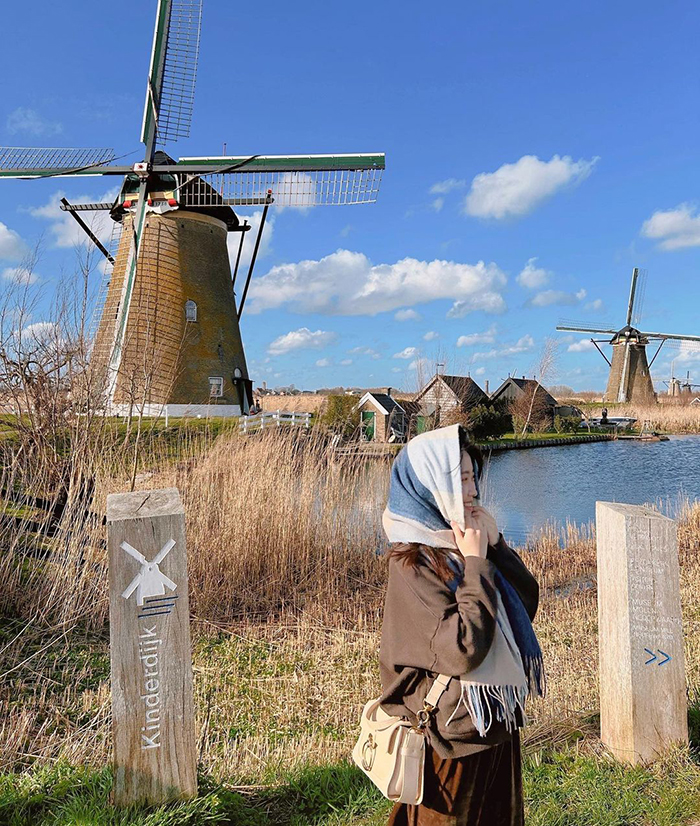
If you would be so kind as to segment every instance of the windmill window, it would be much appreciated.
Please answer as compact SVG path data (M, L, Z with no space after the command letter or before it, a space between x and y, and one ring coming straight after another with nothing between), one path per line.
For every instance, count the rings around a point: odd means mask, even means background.
M197 303L191 300L187 300L185 303L186 322L197 322Z
M209 377L210 397L214 397L218 398L223 396L223 377Z

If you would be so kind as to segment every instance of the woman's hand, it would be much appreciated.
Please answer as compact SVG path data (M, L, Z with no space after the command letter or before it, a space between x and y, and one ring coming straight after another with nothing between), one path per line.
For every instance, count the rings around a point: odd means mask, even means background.
M474 505L469 508L464 509L470 510L472 518L479 523L480 527L484 528L487 532L488 536L488 545L495 546L499 539L499 530L497 526L495 518L484 508L478 505Z
M450 522L457 546L463 557L472 556L477 556L482 558L486 558L488 545L488 539L487 530L473 518L469 513L465 513L465 529L463 533L456 522Z

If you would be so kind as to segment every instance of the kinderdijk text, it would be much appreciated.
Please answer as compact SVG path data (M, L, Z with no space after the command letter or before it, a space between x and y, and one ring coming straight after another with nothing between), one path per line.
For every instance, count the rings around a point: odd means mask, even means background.
M139 635L139 656L143 669L143 684L144 692L140 695L145 705L145 724L142 728L141 750L160 748L161 724L160 666L160 647L163 641L157 637L156 624L149 626L144 624Z

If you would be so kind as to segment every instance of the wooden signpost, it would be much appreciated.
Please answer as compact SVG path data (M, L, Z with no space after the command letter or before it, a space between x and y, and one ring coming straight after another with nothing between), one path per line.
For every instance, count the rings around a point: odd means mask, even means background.
M619 760L632 763L650 762L663 753L672 742L688 742L687 699L679 578L677 530L675 521L645 507L598 501L596 505L601 732L601 740Z
M114 804L155 803L195 796L197 792L195 727L194 720L184 512L177 489L166 489L107 496L107 518L110 588L110 632L114 759Z

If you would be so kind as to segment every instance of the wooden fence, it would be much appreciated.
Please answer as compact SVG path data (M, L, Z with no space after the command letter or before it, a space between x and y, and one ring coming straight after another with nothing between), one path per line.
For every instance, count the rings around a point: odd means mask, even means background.
M283 425L300 426L304 427L308 429L310 426L312 413L306 412L289 412L277 410L277 411L264 412L254 415L241 416L239 419L239 425L244 433L267 429L273 427L279 427Z

